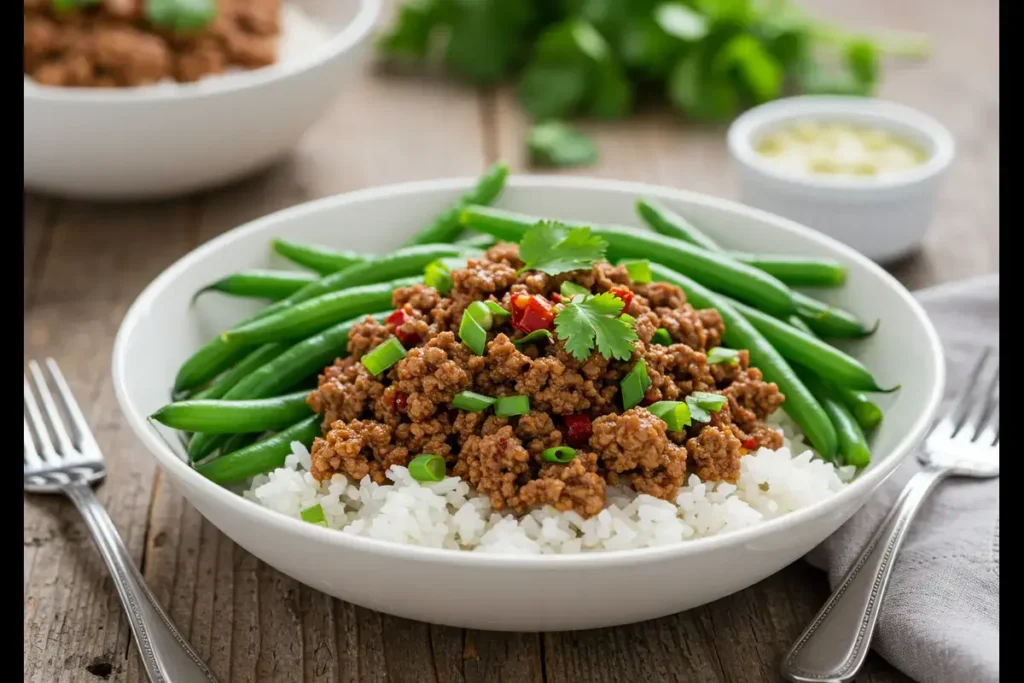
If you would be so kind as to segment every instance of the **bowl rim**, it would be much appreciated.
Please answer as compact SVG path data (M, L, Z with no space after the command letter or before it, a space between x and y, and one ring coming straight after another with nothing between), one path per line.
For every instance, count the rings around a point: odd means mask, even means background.
M933 117L911 107L883 99L835 95L806 95L779 99L750 109L735 119L727 131L727 145L733 158L747 168L777 183L809 190L838 191L855 195L898 190L926 182L944 172L952 162L956 148L954 138L948 129ZM931 141L934 150L925 163L906 171L881 177L831 176L796 174L779 169L764 160L753 147L753 137L763 127L813 117L827 118L858 114L872 116L913 130Z
M356 14L348 23L315 49L291 59L260 68L187 83L175 83L168 87L153 85L125 88L113 87L91 88L53 87L48 86L24 87L24 100L73 104L122 104L129 103L141 105L174 101L192 101L219 96L250 88L256 88L301 75L339 56L360 43L370 33L382 11L382 0L358 0L359 8Z
M233 513L268 530L297 536L305 540L384 557L443 565L453 563L473 568L514 567L526 570L562 567L586 568L627 566L637 562L662 561L749 543L836 511L860 497L864 501L869 493L890 475L924 436L942 399L946 375L944 355L938 334L920 304L894 277L872 261L835 240L792 221L735 202L698 193L644 183L573 176L512 175L506 185L519 189L558 188L605 191L696 203L771 224L839 252L849 261L854 261L885 282L910 309L926 331L923 341L938 364L928 395L926 405L886 459L825 500L759 524L718 535L649 548L552 555L512 555L426 547L357 536L305 523L264 507L204 478L175 454L128 397L125 359L128 342L159 294L174 285L180 274L224 247L270 225L286 222L300 216L363 201L397 200L415 194L469 189L477 180L476 176L390 184L326 197L277 211L232 229L190 251L161 272L137 297L123 317L113 348L112 374L116 398L131 428L171 478L188 479L199 496L217 500L218 506L232 509Z

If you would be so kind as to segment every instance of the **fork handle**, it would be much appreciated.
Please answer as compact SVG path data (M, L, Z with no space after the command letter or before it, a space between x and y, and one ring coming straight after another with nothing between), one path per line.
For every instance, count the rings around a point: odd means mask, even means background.
M864 662L881 609L882 599L898 552L911 522L932 488L952 471L946 468L926 466L908 482L894 506L839 585L782 661L781 673L789 680L801 683L835 683L852 679Z
M81 513L96 545L111 574L126 614L148 678L151 683L188 683L206 681L210 683L217 683L215 677L176 629L148 589L142 576L136 568L113 523L87 483L71 481L62 488Z

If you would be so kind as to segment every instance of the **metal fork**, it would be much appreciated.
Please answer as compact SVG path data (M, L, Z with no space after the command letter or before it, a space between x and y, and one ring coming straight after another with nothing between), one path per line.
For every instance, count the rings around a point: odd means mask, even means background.
M46 361L60 405L55 400L39 364L32 360L28 364L33 383L25 376L24 391L24 489L34 493L63 493L69 497L82 515L96 545L112 576L141 656L144 668L151 683L216 683L215 677L175 628L146 586L143 578L134 565L113 523L93 493L91 486L104 479L106 471L102 454L59 368L51 358Z
M933 425L917 457L924 467L907 483L895 505L838 587L783 660L781 671L786 679L800 683L833 683L850 680L857 674L866 657L896 556L912 520L931 490L947 476L991 478L999 475L999 362L988 363L994 349L986 347L972 368L967 385L947 414Z

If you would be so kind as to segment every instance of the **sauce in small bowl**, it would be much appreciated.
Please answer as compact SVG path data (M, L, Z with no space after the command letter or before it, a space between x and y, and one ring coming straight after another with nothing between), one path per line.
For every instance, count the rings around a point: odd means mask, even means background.
M754 145L757 153L780 170L813 175L833 175L877 177L907 171L925 163L929 156L924 149L905 138L883 128L837 121L820 121L806 118L768 133Z

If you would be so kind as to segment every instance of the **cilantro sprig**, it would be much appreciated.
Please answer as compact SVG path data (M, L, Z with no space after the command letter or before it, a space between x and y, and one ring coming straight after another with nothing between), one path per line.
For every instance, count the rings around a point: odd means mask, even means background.
M520 241L519 255L524 264L523 270L536 270L552 275L578 270L589 269L594 263L603 259L608 245L605 240L590 233L590 229L586 227L570 227L555 221L542 221L529 230Z
M569 0L406 0L377 46L387 61L438 64L475 85L516 81L520 105L538 123L583 116L616 120L630 115L640 92L656 92L691 120L718 121L730 119L745 108L789 94L790 90L810 94L870 95L880 79L880 61L883 56L924 57L928 52L927 40L918 35L870 35L827 24L810 15L795 0ZM529 146L535 160L555 164L580 163L596 158L583 140L575 136L541 136L540 145L535 131Z
M596 346L598 352L607 359L626 360L631 357L637 336L631 324L619 317L623 308L623 301L610 293L606 292L596 295L576 294L555 317L556 336L565 342L565 350L579 362L587 360Z

